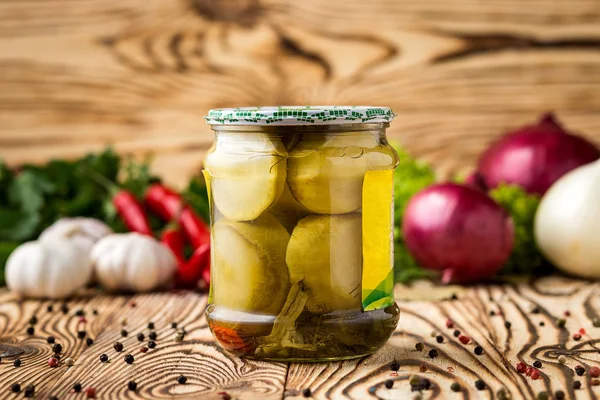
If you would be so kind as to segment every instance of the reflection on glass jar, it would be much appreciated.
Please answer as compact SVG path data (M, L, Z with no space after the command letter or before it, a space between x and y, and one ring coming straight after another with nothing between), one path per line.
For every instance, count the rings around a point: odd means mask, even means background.
M207 316L211 330L221 346L237 355L262 359L314 361L354 358L374 352L384 344L395 329L400 312L393 299L393 173L398 157L385 138L385 129L394 115L389 109L368 107L302 107L256 108L211 110L207 118L216 134L215 143L206 156L204 165L211 203L212 250L211 292Z

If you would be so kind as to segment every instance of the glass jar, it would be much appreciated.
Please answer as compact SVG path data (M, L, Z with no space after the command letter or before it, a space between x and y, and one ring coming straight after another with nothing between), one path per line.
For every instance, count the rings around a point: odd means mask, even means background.
M399 318L399 309L393 300L393 171L398 162L397 154L386 140L385 131L394 115L389 108L363 107L262 107L211 110L207 119L217 139L206 155L204 165L211 206L211 287L206 319L219 346L239 356L284 361L318 361L348 359L367 355L382 347L395 329Z

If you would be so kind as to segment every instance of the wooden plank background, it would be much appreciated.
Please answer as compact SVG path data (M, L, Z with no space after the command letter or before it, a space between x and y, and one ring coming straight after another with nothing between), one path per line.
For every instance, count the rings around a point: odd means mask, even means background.
M456 1L434 0L301 0L1 0L0 5L0 156L13 165L25 162L41 162L53 157L75 157L112 143L120 152L138 155L155 154L154 169L177 185L200 170L202 157L213 138L202 117L210 107L287 104L358 104L389 105L401 115L389 132L415 154L435 163L441 175L468 170L482 149L506 129L534 120L542 111L556 110L567 125L600 143L600 0L468 0Z

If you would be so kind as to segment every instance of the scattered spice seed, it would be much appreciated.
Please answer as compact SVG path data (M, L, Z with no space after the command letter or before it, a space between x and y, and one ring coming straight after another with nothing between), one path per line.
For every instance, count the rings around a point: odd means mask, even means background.
M83 309L79 309L75 312L75 316L81 317L85 315L85 313Z
M93 309L92 312L93 315L96 316L98 315L98 311L97 309Z
M14 393L19 393L21 391L21 387L20 384L16 383L14 383L11 387L11 391Z
M557 321L557 326L561 328L565 327L566 323L566 320L563 318L559 318Z
M527 366L526 370L526 374L527 376L531 376L532 373L534 369L533 367Z
M591 379L590 381L590 385L593 386L599 386L600 384L600 380L598 379Z
M181 375L180 375L177 380L179 384L185 384L187 382L187 378L185 376Z
M437 335L436 338L437 343L443 343L444 341L444 339L442 335Z
M154 349L156 346L156 342L155 342L151 340L151 341L148 342L147 347L150 349Z
M49 312L53 312L53 305L49 304L51 305L48 305L46 309L48 313Z
M470 342L470 337L469 337L465 335L459 335L458 338L460 342L466 345L467 344Z
M75 383L73 386L74 393L75 392L77 393L81 392L82 388L82 385L79 383Z
M574 369L577 375L580 376L584 375L585 371L585 368L580 365L576 365Z
M400 364L398 362L394 361L395 362L392 362L390 366L390 370L395 372L399 370L400 368Z
M419 384L419 389L422 390L429 390L431 387L431 382L426 378L421 378Z
M545 327L545 322L544 321L540 321L539 324L539 326L543 327L544 325Z
M531 378L534 380L536 380L540 378L541 377L541 373L536 369L534 368L531 373Z
M134 301L132 301L131 303L130 301L130 306L131 308L135 308L137 305L138 304Z
M94 342L92 338L87 338L86 341L86 345L89 346L93 345Z
M52 346L52 351L56 354L60 354L62 352L63 348L61 344L57 343Z
M490 316L495 316L496 314L497 313L493 310L490 310L489 313Z
M33 326L29 326L26 331L27 334L29 335L33 335L35 331L34 327Z
M438 355L438 351L435 349L431 349L428 353L429 357L432 358L432 359L437 357Z
M221 400L230 400L232 399L230 395L226 392L218 392L218 396L219 395L221 396Z
M446 324L447 329L448 328L453 328L454 326L454 324L452 320L450 319L448 319L445 324Z
M483 353L483 348L480 346L476 346L474 349L474 353L477 355L482 355Z
M140 351L142 353L147 353L148 349L148 347L144 347L146 346L142 347L141 346Z
M458 297L456 293L452 293L452 294L450 298L452 300L458 300Z
M139 333L137 336L137 340L141 342L145 340L145 337L143 333Z
M422 351L424 348L424 344L420 342L418 343L416 343L415 347L417 351Z
M497 395L498 400L509 400L509 397L506 392L504 388L500 388L502 389L498 390Z
M55 338L53 336L49 336L48 338L47 336L47 340L46 338L48 344L54 344L55 342Z
M389 389L393 388L394 384L394 381L390 379L389 379L385 381L385 386L388 390Z
M574 382L573 383L573 389L577 390L581 388L581 382L577 381L576 381Z
M77 337L80 339L82 339L86 337L87 333L86 331L78 331L77 333Z
M427 371L427 367L423 365L421 365L419 366L419 370L421 373L425 373Z
M431 331L430 333L430 337L435 337L437 336L437 332L435 331Z
M128 334L127 330L123 329L122 329L120 333L122 337L127 337L128 335Z
M571 314L569 310L565 310L564 312L564 316L567 317L569 317Z
M555 399L558 400L564 400L565 398L565 392L561 390L557 390L554 394Z
M538 306L534 306L531 310L532 315L533 314L537 314L540 313L541 310L540 309Z
M123 318L121 321L121 325L124 326L128 325L127 324L127 318Z
M538 360L536 360L533 364L533 366L537 368L541 368L542 366L542 362Z
M15 359L13 363L14 367L20 367L22 364L21 360L19 359Z
M37 324L38 320L36 316L35 315L31 317L29 323L30 325L34 325Z
M411 375L409 378L409 384L412 386L418 385L420 383L420 379L419 376L415 375Z
M455 382L453 383L452 383L451 387L450 387L453 392L457 392L461 391L461 387L459 383Z
M479 379L475 381L475 387L479 390L484 390L486 386L485 382L483 382L483 381Z
M60 309L63 314L67 314L69 312L69 308L67 304L65 303L63 304L62 304Z
M96 398L96 392L95 388L90 387L85 390L86 397L89 398Z
M559 363L561 364L565 364L567 360L567 357L564 355L559 355L558 360Z
M153 322L149 322L147 326L147 328L151 330L155 329L155 326Z
M577 341L581 340L582 336L580 335L582 334L576 333L574 335L573 333L573 338L576 342Z
M516 368L518 373L522 374L526 372L527 368L526 364L522 362L520 362L516 364Z
M157 333L153 331L149 333L148 338L151 340L156 341L157 339Z
M104 354L101 354L99 358L101 362L105 363L108 362L109 358L107 354L103 353Z
M177 329L178 325L178 323L176 322L172 322L171 324L171 328L176 329Z
M50 357L48 361L48 363L49 367L54 368L56 368L59 364L59 360L54 357Z
M542 391L538 393L537 398L539 400L548 400L549 396L547 392L543 391Z
M124 357L124 361L128 364L132 364L134 361L134 356L130 354L128 354Z
M580 333L578 334L584 335L586 334L586 330L584 328L580 328L578 332Z
M64 360L65 365L68 367L70 367L74 365L74 361L73 359L69 357Z
M592 367L591 367L589 371L589 375L594 378L596 378L600 377L600 368L598 367L594 366Z
M32 383L25 388L24 397L27 398L33 398L35 394L35 387Z
M511 323L510 321L505 321L504 326L507 328L505 329L510 329L512 324Z
M594 317L596 318L593 318L592 322L593 326L598 328L599 326L600 328L600 318L598 317Z
M82 316L83 317L78 317L78 323L83 324L87 323L87 319L86 318Z
M113 346L115 350L115 351L120 352L123 350L123 344L119 342L115 342Z
M128 384L128 390L132 391L136 391L137 389L137 383L134 381L129 381Z
M176 336L175 337L175 341L178 342L182 342L184 338L185 334L182 332L177 332Z
M454 330L453 335L454 337L458 337L461 333L460 330Z
M303 389L302 393L305 398L308 398L312 396L311 390L308 388L304 388L306 389Z

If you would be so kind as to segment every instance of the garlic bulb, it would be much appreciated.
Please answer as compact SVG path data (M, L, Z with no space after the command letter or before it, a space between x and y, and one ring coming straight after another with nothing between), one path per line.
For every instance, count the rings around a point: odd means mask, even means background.
M43 241L34 241L25 243L18 247L9 257L6 264L6 279L8 287L12 290L26 297L49 298L57 299L67 297L84 286L90 277L92 271L88 252L68 239L51 239Z
M106 288L110 290L127 290L139 292L152 290L164 285L171 279L177 268L177 261L170 250L152 237L135 233L127 233L125 234L114 234L106 236L97 243L92 250L91 257L98 281Z
M546 258L561 270L574 275L590 278L600 279L600 160L574 169L553 184L543 197L536 214L534 232L537 245Z
M70 239L78 245L83 247L89 252L96 242L106 235L113 233L112 229L102 221L94 218L76 217L74 218L61 218L42 232L39 239L43 241L55 238L63 238Z

